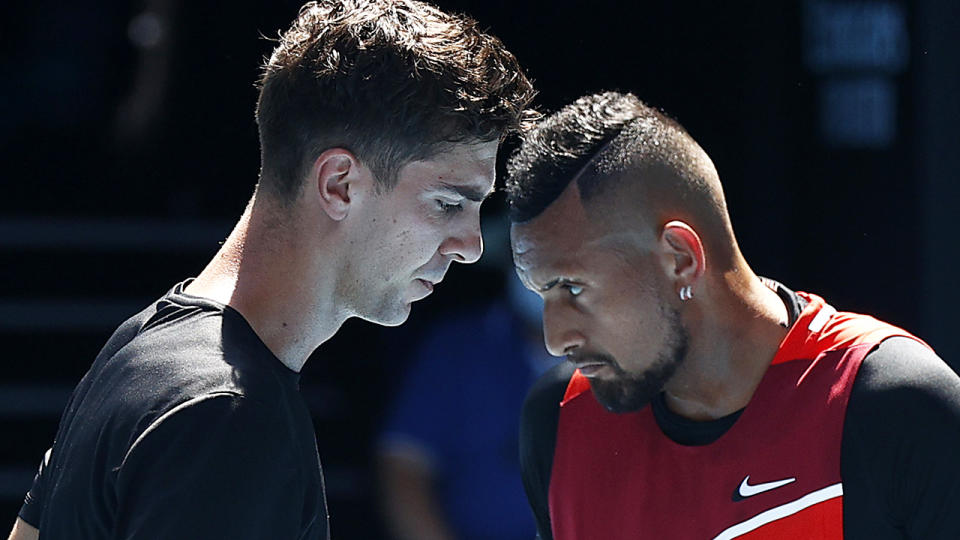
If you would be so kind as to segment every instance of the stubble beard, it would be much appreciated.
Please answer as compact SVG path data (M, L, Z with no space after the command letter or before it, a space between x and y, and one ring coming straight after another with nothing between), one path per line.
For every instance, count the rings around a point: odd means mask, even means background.
M597 401L609 411L615 413L626 413L638 411L647 405L660 393L686 357L688 345L688 336L679 319L679 313L675 310L667 308L665 312L668 323L666 343L654 362L648 369L640 373L629 373L622 368L615 358L609 355L597 355L596 358L608 364L616 374L612 379L591 379L590 384Z
M406 299L407 292L397 283L389 280L389 278L378 275L368 277L364 280L357 280L349 282L345 288L346 292L343 297L348 298L353 316L381 326L394 327L403 324L410 315L411 307L411 302Z
M375 305L373 309L376 316L368 320L383 326L394 327L403 324L408 318L412 309L412 302L406 300L405 295L406 291L399 287L395 286L390 286L385 289L382 295L374 299Z

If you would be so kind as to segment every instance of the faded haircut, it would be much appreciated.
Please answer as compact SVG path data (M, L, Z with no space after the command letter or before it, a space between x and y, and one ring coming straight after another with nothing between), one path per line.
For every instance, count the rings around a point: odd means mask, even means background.
M647 167L667 167L675 174L693 179L701 175L702 152L680 124L663 113L645 104L632 94L605 92L579 98L573 103L546 117L523 137L521 145L508 162L507 197L512 222L521 223L537 217L576 179L581 198L585 202L608 190L623 178L625 170Z

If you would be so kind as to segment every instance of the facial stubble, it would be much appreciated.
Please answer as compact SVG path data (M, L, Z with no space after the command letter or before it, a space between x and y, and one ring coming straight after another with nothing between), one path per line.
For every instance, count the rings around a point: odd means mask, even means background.
M611 367L615 374L611 379L591 379L590 384L597 401L612 413L625 413L638 411L647 405L659 394L685 358L688 345L688 336L680 321L679 313L675 309L664 307L663 312L667 322L667 339L652 365L641 373L628 373L612 356L604 354L597 355L596 359L602 361Z

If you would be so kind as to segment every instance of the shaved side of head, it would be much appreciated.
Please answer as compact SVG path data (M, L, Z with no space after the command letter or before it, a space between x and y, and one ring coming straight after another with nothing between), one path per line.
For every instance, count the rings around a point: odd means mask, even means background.
M641 238L656 239L667 221L678 220L686 222L700 234L716 271L732 266L739 254L717 171L706 153L678 122L629 94L607 92L582 98L546 118L531 132L526 135L520 148L512 157L508 165L509 176L507 188L512 220L519 223L534 219L559 196L570 182L576 181L585 210L598 224L639 233Z

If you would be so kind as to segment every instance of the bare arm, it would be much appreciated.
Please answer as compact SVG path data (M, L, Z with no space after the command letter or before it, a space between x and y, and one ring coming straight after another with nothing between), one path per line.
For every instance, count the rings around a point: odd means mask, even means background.
M382 504L388 529L397 540L454 540L454 536L449 527L442 513L433 484L433 476L426 464L409 456L385 452L380 455L379 464L382 487L381 492Z
M8 538L8 540L37 540L39 537L39 530L18 517Z

